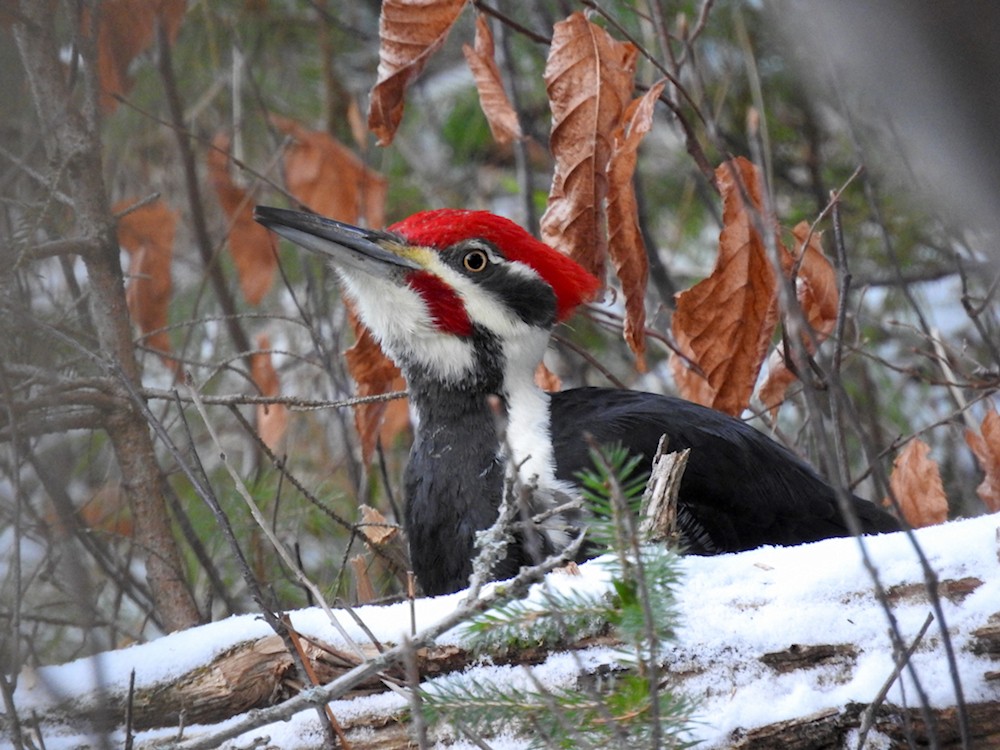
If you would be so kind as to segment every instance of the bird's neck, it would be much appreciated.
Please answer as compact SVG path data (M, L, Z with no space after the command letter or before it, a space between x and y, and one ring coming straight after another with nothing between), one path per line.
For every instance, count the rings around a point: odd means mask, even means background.
M475 551L475 532L488 527L496 520L503 490L504 469L495 415L489 403L489 394L481 390L437 382L421 382L410 377L411 399L418 419L414 444L405 474L407 501L405 520L414 572L427 594L432 595L451 592L467 584Z
M550 398L534 383L534 369L541 357L547 335L543 330L537 340L499 348L496 340L488 337L478 341L473 353L479 364L468 378L448 378L411 362L404 362L404 370L417 420L415 441L406 472L407 505L406 522L414 571L427 594L444 593L466 585L475 553L475 533L495 523L504 491L507 465L517 467L522 483L538 488L531 514L563 501L566 488L556 481L550 426ZM514 543L495 575L513 574L529 554ZM562 532L546 532L556 547L566 544Z

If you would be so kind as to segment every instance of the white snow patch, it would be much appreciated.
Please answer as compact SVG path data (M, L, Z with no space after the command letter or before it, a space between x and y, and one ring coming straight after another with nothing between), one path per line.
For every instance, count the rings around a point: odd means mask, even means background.
M664 661L673 673L693 673L681 683L681 692L698 701L699 711L693 736L707 748L727 746L733 729L748 729L856 701L871 702L893 669L887 619L876 600L855 539L833 539L793 548L767 548L731 555L686 558L677 600L682 623ZM42 715L63 696L84 694L98 683L108 689L123 690L134 668L138 685L173 679L241 642L271 634L261 618L247 614L96 657L21 673L13 701L21 716ZM962 600L941 602L954 647L966 702L997 700L998 688L983 677L998 664L970 652L963 634L986 623L1000 603L999 517L985 516L917 531L916 535L939 581L974 576L984 583ZM955 691L944 653L939 622L933 622L912 660L922 688L933 706L955 705ZM884 587L924 580L920 560L903 533L864 540ZM858 650L852 664L832 664L780 674L760 662L760 656L799 644L851 644ZM616 662L614 649L595 648L572 655L555 654L533 670L539 681L552 686L571 686L580 671ZM359 607L356 612L381 642L397 642L411 631L410 604L405 602L384 607ZM289 721L255 730L253 736L268 735L272 745L287 748L305 747L319 737L314 711L306 711ZM581 575L551 574L543 585L557 591L607 591L608 573L598 560L581 566ZM403 709L406 702L402 695L387 693L331 703L337 714L345 718ZM904 639L911 642L932 608L923 596L897 600L892 609ZM319 609L292 612L295 628L337 646L347 647ZM464 597L460 593L415 602L417 632L449 614ZM521 667L481 665L466 669L465 678L528 686ZM65 735L45 735L47 749L80 747L87 739L68 730ZM910 675L890 690L889 701L914 703L916 692ZM352 619L341 613L341 625L360 643L366 636ZM517 737L489 740L496 750L525 747ZM175 736L175 729L140 732L137 741ZM457 627L440 638L439 643L462 643L463 629ZM540 584L533 588L530 600L540 601L545 592ZM210 728L188 727L184 736L191 737ZM224 747L246 746L250 734Z

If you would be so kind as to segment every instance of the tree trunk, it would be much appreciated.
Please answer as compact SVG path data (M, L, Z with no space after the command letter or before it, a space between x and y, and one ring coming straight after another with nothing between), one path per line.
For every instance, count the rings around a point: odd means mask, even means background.
M55 37L56 14L52 3L23 0L19 5L20 21L12 26L39 121L39 127L54 176L62 176L58 187L65 190L73 202L76 234L87 251L82 256L90 280L89 309L97 340L96 357L110 375L109 382L117 404L104 420L122 476L123 487L134 518L136 541L142 553L159 620L167 630L178 630L197 624L201 619L185 579L162 491L162 476L155 458L149 427L133 396L140 391L141 381L132 338L117 239L102 170L94 40L86 27L77 38L83 59L76 71L81 85L71 91ZM68 16L76 19L75 7Z

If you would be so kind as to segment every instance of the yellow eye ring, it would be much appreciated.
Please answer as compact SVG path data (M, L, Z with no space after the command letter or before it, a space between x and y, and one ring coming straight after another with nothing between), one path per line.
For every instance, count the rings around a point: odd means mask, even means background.
M485 252L481 250L472 250L463 256L463 265L466 270L473 273L477 273L485 270L488 264L488 258Z

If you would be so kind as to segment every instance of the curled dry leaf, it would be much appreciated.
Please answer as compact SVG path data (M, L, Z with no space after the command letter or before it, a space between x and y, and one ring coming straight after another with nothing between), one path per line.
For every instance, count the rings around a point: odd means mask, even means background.
M359 554L350 558L348 562L352 570L352 577L355 587L355 601L359 604L366 604L375 601L377 597L375 591L375 587L371 579L369 568L370 564L370 560L364 554Z
M119 243L130 255L126 298L129 314L146 337L146 345L159 352L166 363L173 367L174 361L166 356L171 350L169 337L164 329L168 322L168 310L172 287L171 274L172 254L177 218L177 214L160 199L124 215L119 221L117 229ZM123 212L134 200L118 202L113 208L114 213Z
M767 359L768 364L767 374L758 390L758 398L763 406L769 411L772 419L776 417L779 408L785 399L788 387L797 380L797 376L788 366L785 361L784 344L783 341L771 352Z
M368 505L361 505L359 509L362 515L362 521L358 526L359 530L369 544L376 546L383 546L400 535L400 527L396 524L389 522L382 513Z
M607 233L605 203L608 196L608 167L613 149L613 135L631 98L637 51L633 45L617 41L602 28L590 22L583 13L579 12L556 24L544 74L553 123L550 141L555 167L546 210L541 220L541 238L551 246L562 249L598 278L603 280L607 254Z
M794 254L782 253L785 273L790 274L794 265L798 264L796 283L797 296L806 319L820 342L828 337L835 327L839 302L839 293L836 272L833 266L822 250L822 233L814 232L810 235L810 225L804 221L794 227L792 231L796 242L796 250Z
M207 157L209 176L222 208L228 219L228 239L229 251L235 266L244 298L250 305L257 305L271 288L277 267L277 260L272 239L268 231L253 219L253 197L233 181L229 171L229 153L230 139L226 133L219 133L214 138Z
M349 316L356 338L355 343L345 354L349 372L357 383L359 396L369 396L405 389L405 382L399 370L391 360L386 357L369 331L360 322L348 303ZM355 423L361 442L363 463L369 463L374 452L377 439L381 438L384 443L389 442L409 425L408 407L405 399L377 402L355 406Z
M559 376L551 371L544 362L540 362L536 368L534 375L534 381L537 386L548 392L555 392L561 390L562 385Z
M696 403L707 405L712 404L715 398L716 392L705 377L698 370L697 363L685 361L686 354L680 356L676 352L672 352L668 362L669 368L678 392L683 398ZM682 332L674 331L675 344L679 352L686 353L691 351L689 338Z
M812 337L803 335L803 344L811 354L815 348L813 342L820 343L830 335L835 327L839 302L839 293L835 269L822 251L821 233L815 232L810 235L808 222L802 221L792 230L796 243L796 253L788 253L781 247L783 271L790 276L797 264L796 289L798 302L812 331ZM766 408L770 409L773 417L784 398L787 387L798 378L785 364L784 345L780 344L769 358L768 374L758 392L758 396Z
M939 524L947 520L948 504L937 463L929 457L930 447L918 438L909 442L895 459L890 479L890 485L893 495L899 503L904 516L909 524L915 528Z
M626 311L624 337L637 358L637 365L641 372L645 370L645 295L648 279L648 257L640 226L633 179L637 162L639 144L652 127L653 117L656 102L665 87L666 80L654 85L641 97L634 100L626 110L622 122L614 132L613 145L608 168L608 187L607 210L609 253L622 287Z
M495 141L500 144L505 144L523 137L517 114L503 87L501 74L495 60L495 50L493 38L488 22L482 14L476 16L476 28L474 46L463 45L463 52L474 76L482 110L486 118Z
M277 128L293 138L283 157L288 190L304 205L322 215L351 224L365 223L368 227L381 228L384 224L384 210L388 184L383 176L366 166L356 154L327 133L308 129L292 119L272 114L271 120Z
M113 95L125 95L134 83L128 71L132 61L155 41L158 24L163 24L169 43L175 40L186 9L186 0L105 0L100 3L97 29L98 77L100 84L100 106L104 113L114 112L118 102ZM89 34L91 26L91 4L83 4L80 25L84 34Z
M776 324L776 280L764 240L757 228L757 217L762 217L761 183L755 165L739 156L716 169L716 179L723 197L723 225L716 264L710 276L677 296L677 305L672 324L673 335L680 351L701 368L711 393L709 401L704 386L696 385L697 375L690 371L676 382L683 396L732 415L738 415L747 405ZM675 374L686 366L680 361L673 365ZM763 217L762 222L773 223L771 217ZM744 192L752 205L745 205Z
M288 427L289 415L287 406L283 404L257 404L256 411L257 431L263 443L273 452L277 454ZM259 350L251 353L251 378L262 396L275 397L280 394L280 383L278 375L273 365L269 338L262 334L257 337L257 346Z
M1000 511L1000 413L995 409L991 409L983 419L980 435L968 429L965 434L965 439L985 474L984 479L977 488L977 493L991 513Z
M386 146L391 143L403 115L405 91L421 73L430 57L440 48L465 5L465 0L383 0L379 24L380 47L377 81L371 92L368 127L376 135L379 145Z

